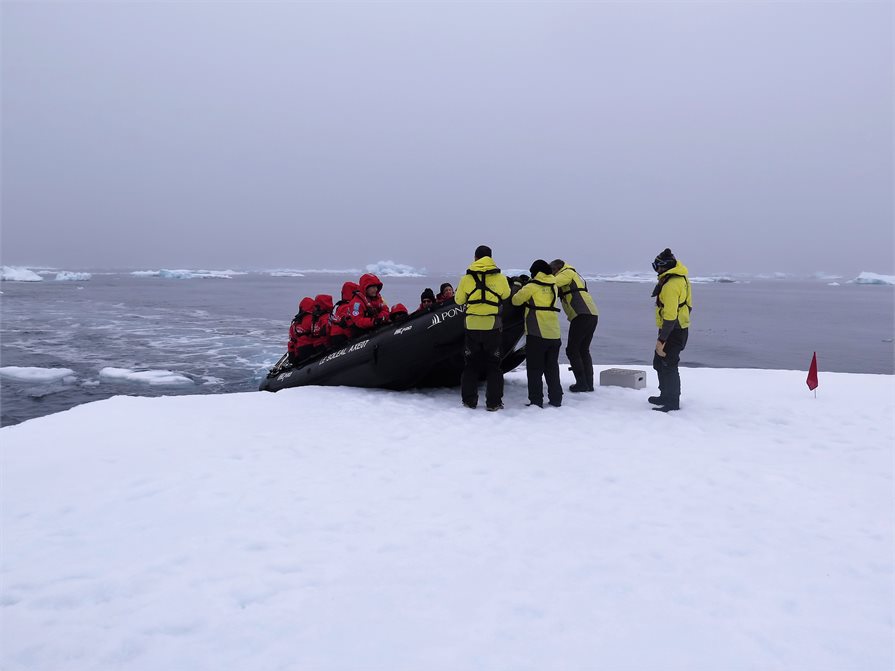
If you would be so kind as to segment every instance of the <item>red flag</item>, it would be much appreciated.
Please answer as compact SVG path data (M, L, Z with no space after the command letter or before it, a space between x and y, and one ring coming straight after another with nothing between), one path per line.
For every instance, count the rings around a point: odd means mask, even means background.
M812 359L806 381L809 390L815 390L818 386L818 376L817 365L816 352L815 352Z

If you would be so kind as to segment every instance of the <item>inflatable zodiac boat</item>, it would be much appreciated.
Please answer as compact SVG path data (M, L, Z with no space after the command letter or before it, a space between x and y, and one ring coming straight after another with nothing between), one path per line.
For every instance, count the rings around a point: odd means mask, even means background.
M402 322L385 326L349 342L341 349L325 352L294 367L287 363L285 355L261 382L260 390L273 392L286 388L308 385L346 386L400 390L416 387L455 386L459 384L464 362L463 350L465 333L464 326L465 306L449 304L421 313L415 313ZM517 366L525 359L524 347L516 349L524 332L522 310L507 303L502 307L503 341L501 366L505 373Z

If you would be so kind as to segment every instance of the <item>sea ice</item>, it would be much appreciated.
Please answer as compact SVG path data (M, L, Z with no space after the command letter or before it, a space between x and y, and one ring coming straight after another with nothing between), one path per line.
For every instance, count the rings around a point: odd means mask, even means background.
M870 272L863 272L851 282L858 284L887 285L895 285L895 276L879 274Z
M55 281L85 281L90 280L92 276L90 273L82 272L77 272L63 271L56 274Z
M190 384L194 383L191 379L183 375L167 370L157 370L135 371L130 369L110 367L105 367L99 371L100 378L111 380L119 380L144 383L151 385L167 385Z
M74 370L67 368L53 368L31 367L5 366L7 367L0 367L0 377L24 382L39 383L45 383L54 382L74 376Z

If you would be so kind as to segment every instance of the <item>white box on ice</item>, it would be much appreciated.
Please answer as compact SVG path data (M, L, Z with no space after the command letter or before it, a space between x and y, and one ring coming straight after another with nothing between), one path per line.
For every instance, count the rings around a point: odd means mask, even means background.
M642 389L646 387L646 371L631 369L612 368L601 371L600 376L600 386L617 386L635 389Z

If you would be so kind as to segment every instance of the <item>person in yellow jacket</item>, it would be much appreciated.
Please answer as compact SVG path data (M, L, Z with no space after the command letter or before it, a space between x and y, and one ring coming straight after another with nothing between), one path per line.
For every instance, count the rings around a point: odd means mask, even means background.
M525 306L526 358L529 406L543 407L543 387L542 376L546 379L549 404L555 407L561 407L563 393L560 381L558 358L561 342L560 338L559 309L555 306L558 296L555 279L546 261L539 259L532 263L530 270L531 279L524 286L520 285L512 296L512 305Z
M561 259L556 259L549 264L556 280L557 290L564 310L570 323L566 353L576 381L568 389L573 392L594 392L593 378L594 370L590 347L598 322L598 312L596 304L588 291L586 282L574 268Z
M680 410L681 384L679 370L680 354L686 347L690 322L690 313L692 309L692 294L686 266L677 261L670 249L666 248L655 259L651 265L658 274L658 281L652 293L656 300L656 324L659 329L653 364L658 376L660 395L649 397L648 401L657 406L654 410L665 412Z
M503 408L503 375L500 365L502 356L501 347L502 338L501 305L510 295L510 288L507 279L493 261L491 248L481 244L475 251L475 259L459 282L454 296L457 304L466 306L465 317L466 332L464 353L465 363L461 378L461 396L463 405L474 409L478 402L478 382L483 373L486 378L486 407L490 412Z

